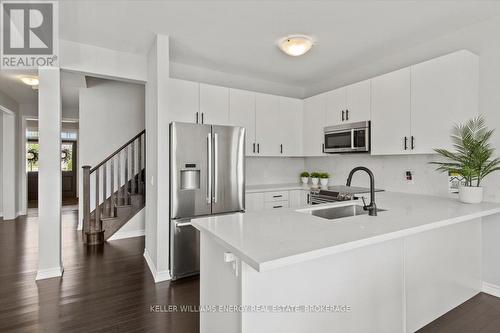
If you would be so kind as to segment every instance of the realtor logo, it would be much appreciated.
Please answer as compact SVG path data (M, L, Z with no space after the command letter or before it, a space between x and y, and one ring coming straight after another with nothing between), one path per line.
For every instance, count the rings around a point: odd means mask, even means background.
M57 2L53 1L32 1L28 2L14 1L3 1L1 5L2 30L1 35L1 65L2 69L35 69L42 66L57 66L58 36L58 17Z

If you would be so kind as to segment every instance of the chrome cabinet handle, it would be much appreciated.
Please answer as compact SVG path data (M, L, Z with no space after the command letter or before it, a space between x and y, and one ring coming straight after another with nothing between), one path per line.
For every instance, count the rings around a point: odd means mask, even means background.
M201 113L201 124L204 124L204 113Z
M214 190L213 203L217 203L218 183L218 134L216 133L215 132L213 137L214 143Z
M196 122L198 125L199 121L199 112L196 112Z
M354 129L351 129L351 149L354 149L355 148L354 143L354 131L355 133Z
M257 152L256 151L256 145L254 141L253 146L253 153Z
M415 148L414 141L414 136L411 136L411 149L413 150Z
M342 121L345 121L344 114L344 110L342 110Z
M257 143L257 153L260 153L260 145L261 144Z
M404 150L407 150L408 146L407 147L408 139L405 135L404 140Z
M206 201L207 199L207 204L211 204L212 196L211 191L212 193L212 137L211 133L207 133L207 142L208 162L208 166L207 170L208 170L207 192L207 196Z
M345 112L346 112L346 121L349 120L349 111L347 108Z
M273 206L273 208L282 208L284 207L280 205L278 206Z
M283 154L283 144L280 144L280 153Z
M273 195L273 198L280 198L283 196L281 195Z

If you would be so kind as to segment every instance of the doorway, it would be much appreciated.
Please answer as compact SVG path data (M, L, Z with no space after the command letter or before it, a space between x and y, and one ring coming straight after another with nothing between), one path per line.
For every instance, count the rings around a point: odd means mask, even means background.
M63 122L61 136L61 184L62 202L63 210L77 210L78 206L78 177L77 170L78 146L77 142L78 134L78 123L73 122L69 123ZM27 190L28 210L30 215L35 215L38 207L38 162L40 153L38 139L38 123L36 119L27 120L26 133L26 159L27 181Z

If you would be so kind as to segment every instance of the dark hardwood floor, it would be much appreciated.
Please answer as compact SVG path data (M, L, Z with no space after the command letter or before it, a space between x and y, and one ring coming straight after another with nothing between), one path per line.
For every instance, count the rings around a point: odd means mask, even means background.
M63 252L64 274L62 278L55 278L35 282L37 263L37 247L38 225L36 216L23 217L12 221L0 221L0 332L175 332L190 333L199 331L199 316L195 313L177 313L151 312L149 306L173 304L197 305L199 298L199 286L197 278L186 279L174 283L166 282L155 284L143 258L144 244L144 237L113 241L94 251L88 251L80 240L80 232L76 231L77 219L77 212L63 212Z
M190 278L175 282L166 282L155 284L143 257L144 237L113 241L106 244L101 248L91 251L81 244L81 233L76 230L77 216L76 211L63 211L63 259L65 271L63 277L35 282L37 263L37 247L38 225L36 216L23 217L13 221L0 221L0 332L158 332L193 333L199 331L199 317L197 313L180 313L152 312L149 308L153 305L197 305L199 301L199 283L197 278ZM420 330L420 333L438 332L443 333L500 332L500 298L481 293Z

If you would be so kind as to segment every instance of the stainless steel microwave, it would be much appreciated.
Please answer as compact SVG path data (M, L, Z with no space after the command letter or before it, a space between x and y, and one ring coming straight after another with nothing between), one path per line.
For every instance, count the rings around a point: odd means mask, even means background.
M324 129L324 153L343 153L366 152L370 152L370 121L364 121L362 122L358 122L326 127Z

